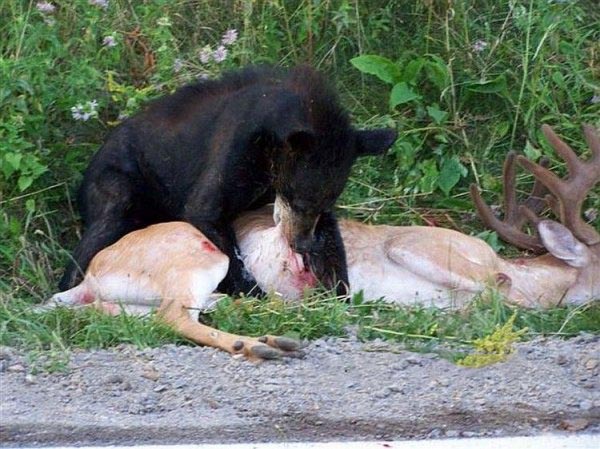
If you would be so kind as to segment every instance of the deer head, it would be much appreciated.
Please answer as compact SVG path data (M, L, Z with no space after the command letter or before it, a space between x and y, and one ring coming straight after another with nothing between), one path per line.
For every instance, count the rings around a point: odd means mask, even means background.
M578 270L576 280L567 290L563 299L564 303L580 303L593 299L600 299L600 233L582 219L581 210L585 199L590 191L600 180L600 138L592 126L584 125L584 134L592 154L588 161L581 160L570 147L556 135L550 126L544 125L542 130L546 138L557 153L566 163L568 171L567 177L562 179L548 169L548 160L542 159L539 164L510 152L506 158L503 174L504 186L504 220L498 219L482 199L476 186L471 185L471 194L479 214L486 226L496 231L502 239L518 247L538 253L546 251L566 265ZM533 174L535 182L532 192L523 204L519 205L516 198L515 162ZM561 222L538 217L547 205ZM533 225L533 232L529 234L521 230L526 223Z

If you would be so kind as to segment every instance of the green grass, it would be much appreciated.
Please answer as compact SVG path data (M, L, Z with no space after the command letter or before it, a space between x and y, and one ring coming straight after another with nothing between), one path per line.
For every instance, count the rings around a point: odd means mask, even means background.
M359 326L356 330L358 338L365 340L377 338L402 342L414 348L427 347L443 342L453 345L469 345L476 339L481 338L493 332L497 326L505 323L516 312L515 329L527 329L527 336L546 335L572 336L581 331L600 332L600 306L590 305L577 308L563 308L548 311L519 309L505 305L497 294L485 295L488 299L477 298L467 310L453 311L421 307L401 307L384 302L364 303L356 298L351 305L322 294L311 297L297 305L285 304L278 300L263 300L248 298L241 300L226 300L219 303L217 309L210 314L211 322L221 329L232 332L253 335L260 335L265 333L282 334L308 339L313 339L325 336L345 336L349 326Z
M0 306L0 313L2 328L1 344L15 346L20 346L35 350L76 348L102 348L127 343L142 347L154 346L168 342L183 341L170 328L152 317L137 317L125 314L121 314L115 317L107 315L93 309L70 310L59 308L41 313L34 311L30 303L13 298L9 303L3 302Z
M600 126L600 103L591 100L600 96L600 29L600 13L593 0L435 1L371 0L218 1L110 0L108 10L90 5L88 0L58 2L52 15L39 12L34 1L7 0L0 2L0 187L0 342L60 354L74 347L103 347L125 342L151 346L181 340L150 319L104 317L93 312L56 311L45 315L32 314L29 306L50 297L81 231L72 198L88 160L122 114L132 114L148 100L171 91L199 75L213 76L248 63L294 64L307 62L330 74L356 123L361 127L394 126L401 137L386 157L366 159L357 164L339 204L339 214L375 223L404 224L434 223L474 234L483 232L467 194L468 184L477 183L491 203L499 201L501 161L511 148L535 159L547 154L557 172L564 173L564 166L540 135L540 124L551 123L584 157L588 154L581 133L582 122ZM491 334L511 317L514 310L498 301L479 301L464 313L390 307L384 304L345 304L319 293L297 308L252 299L223 301L209 319L221 329L256 335L266 333L295 335L305 338L344 334L348 325L357 326L360 339L391 338L419 350L450 345L453 351L471 347L474 340ZM524 337L555 334L567 337L581 331L600 332L599 306L545 311L516 310L515 329L528 329ZM391 108L388 104L395 85L357 70L350 60L362 55L385 56L414 97ZM224 31L236 28L240 35L223 63L202 64L197 55L204 46L216 47ZM87 121L74 121L70 108L94 100L98 102L97 114ZM600 190L594 189L583 207L592 211L600 209ZM531 183L531 177L520 173L518 180L524 192ZM117 45L110 48L102 44L105 36L113 36ZM515 255L515 249L494 243L494 247ZM487 232L486 239L493 243L496 235Z
M435 351L452 360L459 360L470 353L478 340L491 336L499 327L508 325L525 340L538 336L572 337L582 332L600 333L600 303L547 311L519 309L505 305L497 295L488 295L488 300L478 299L467 309L459 312L419 307L400 307L384 303L362 303L356 299L353 303L342 302L325 294L316 294L297 304L285 304L280 299L227 298L219 302L215 310L204 317L205 322L224 331L253 336L271 334L311 340L327 336L343 337L353 333L363 342L376 338L403 343L407 349L415 351ZM78 310L59 308L43 313L34 312L29 301L12 298L0 301L0 345L17 346L28 350L32 355L50 354L51 368L66 357L73 348L104 348L122 344L132 344L138 347L152 347L170 343L183 344L185 340L153 316L141 317L122 315L110 317L92 309Z

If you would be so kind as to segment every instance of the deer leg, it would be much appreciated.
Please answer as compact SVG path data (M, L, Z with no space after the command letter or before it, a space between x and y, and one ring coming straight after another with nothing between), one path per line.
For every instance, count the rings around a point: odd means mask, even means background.
M165 300L159 310L159 316L182 335L198 344L221 349L233 355L241 355L252 361L258 361L270 359L277 359L283 357L301 357L303 354L301 350L303 346L301 342L289 338L273 336L266 336L257 338L242 336L221 331L200 323L192 318L192 314L187 310L181 301L169 301Z
M63 292L55 294L44 303L33 308L34 312L44 312L59 307L76 308L90 305L94 300L94 295L93 293L85 281L75 287Z
M96 297L85 280L75 287L66 291L58 293L52 296L48 302L48 305L71 307L83 306L91 304Z
M114 316L120 314L122 310L121 306L118 302L103 301L90 285L89 278L85 278L84 281L75 287L66 291L55 294L45 303L33 308L35 312L45 312L58 307L63 307L73 309L77 309L87 307L93 307L102 312Z

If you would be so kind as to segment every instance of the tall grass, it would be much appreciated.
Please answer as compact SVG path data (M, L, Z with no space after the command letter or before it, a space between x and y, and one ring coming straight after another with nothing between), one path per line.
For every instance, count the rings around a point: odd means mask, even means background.
M387 156L358 163L339 203L340 213L362 220L394 224L437 224L475 233L482 231L466 193L468 184L475 181L494 202L501 188L499 177L503 157L512 148L535 160L544 154L551 157L553 169L563 173L563 166L538 132L540 124L549 123L586 157L580 126L584 122L600 125L600 28L600 11L593 0L565 1L540 0L416 1L297 0L293 1L212 0L182 1L144 0L138 1L110 0L106 9L83 0L53 2L53 12L42 12L35 1L7 0L0 2L0 162L0 322L5 343L30 345L18 333L31 335L38 347L61 345L103 345L118 341L141 341L116 329L106 332L106 339L79 338L93 322L107 323L90 312L80 316L64 312L44 318L28 314L25 305L40 302L51 294L80 232L73 199L84 168L107 132L125 116L134 113L146 102L200 76L218 76L220 72L254 62L286 65L309 63L328 73L338 86L342 99L359 126L395 126L401 137ZM440 335L466 341L491 330L511 313L503 306L478 306L464 316L429 310L390 310L387 305L352 307L316 297L315 302L289 311L247 300L244 306L222 306L211 319L219 326L250 333L290 332L307 337L342 334L347 324L360 323L362 337L405 338L421 342ZM530 327L531 334L553 332L572 334L582 329L598 332L598 309L594 307L584 309L519 313L516 326ZM362 55L382 56L395 65L413 98L390 107L391 85L356 69L350 60ZM227 29L238 30L238 40L228 46L224 62L201 62L199 55L207 45L214 52ZM591 218L600 206L600 191L594 190L585 204ZM73 107L90 112L89 120L74 120ZM532 179L521 174L518 181L525 187ZM142 338L150 332L131 327Z

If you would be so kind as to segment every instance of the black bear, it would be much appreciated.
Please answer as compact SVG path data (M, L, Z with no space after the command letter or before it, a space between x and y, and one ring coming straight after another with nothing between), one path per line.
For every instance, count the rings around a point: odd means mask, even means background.
M218 288L225 293L249 292L256 286L237 255L236 241L231 223L242 212L276 201L276 220L281 220L291 247L303 256L317 278L328 288L336 286L342 294L348 282L343 245L332 209L348 178L352 164L358 156L384 153L396 140L396 132L388 129L357 131L351 126L348 115L340 106L333 90L319 73L306 66L288 70L253 67L224 75L221 79L199 81L151 103L140 113L124 122L111 133L102 147L93 157L85 173L78 200L84 224L84 234L59 285L61 291L74 287L96 253L129 232L158 222L184 220L196 226L230 258L229 273Z

